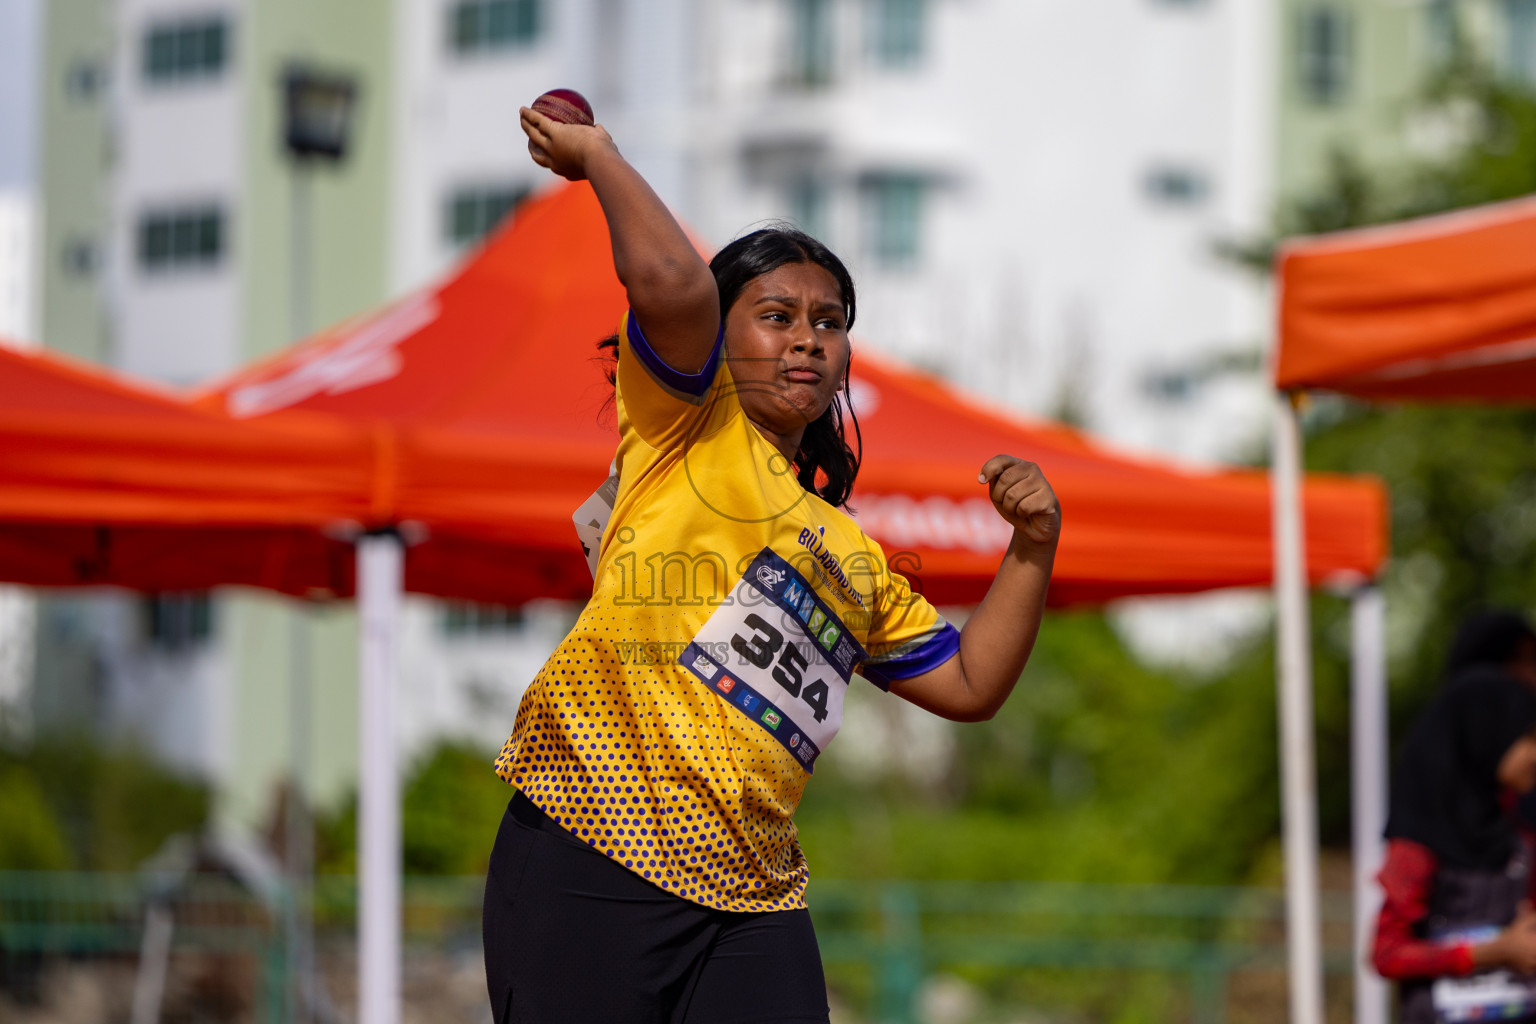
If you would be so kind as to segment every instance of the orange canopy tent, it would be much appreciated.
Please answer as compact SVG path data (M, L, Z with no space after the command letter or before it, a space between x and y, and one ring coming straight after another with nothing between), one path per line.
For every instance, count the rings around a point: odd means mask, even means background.
M419 521L428 539L406 554L405 587L411 591L502 602L545 596L585 598L591 581L575 539L570 514L602 481L616 445L607 383L596 363L595 342L615 329L626 304L614 272L605 222L588 186L561 187L527 204L512 224L443 284L409 296L384 311L342 324L213 386L199 403L259 422L276 409L329 413L369 429L390 477L376 488L384 522ZM983 460L999 452L1018 453L1042 463L1070 517L1051 588L1057 604L1268 583L1270 573L1268 484L1262 472L1200 472L1115 454L1072 430L992 409L855 344L853 400L863 426L865 462L851 505L872 534L893 550L909 551L912 574L933 600L972 603L986 591L1008 537L974 478ZM1384 498L1376 482L1320 478L1309 488L1310 570L1314 582L1341 575L1371 577L1385 555Z
M1282 294L1275 380L1279 389L1327 389L1369 398L1527 402L1536 398L1536 197L1414 221L1299 240L1282 249L1279 265Z
M915 553L927 595L942 602L970 603L979 599L993 575L1011 534L975 480L975 472L988 457L1004 451L1039 462L1062 499L1070 527L1064 531L1050 590L1053 605L1095 602L1136 594L1195 592L1227 587L1267 585L1272 568L1269 546L1269 484L1263 472L1240 470L1200 471L1113 452L1078 431L993 409L930 378L861 351L855 358L855 400L876 398L872 412L864 417L865 462L851 503L860 522L888 549ZM1385 556L1385 494L1374 480L1314 477L1308 486L1309 572L1314 582L1371 577Z
M1525 401L1536 400L1536 197L1407 222L1292 241L1279 253L1279 337L1273 378L1280 393L1275 422L1276 582L1281 635L1280 661L1285 747L1296 770L1286 783L1287 871L1315 902L1315 807L1312 802L1309 632L1303 595L1302 542L1314 527L1295 512L1303 493L1301 439L1294 398L1306 389L1324 389L1371 399ZM1387 700L1379 597L1369 593L1356 607L1363 640L1355 650L1361 665L1352 694L1353 791L1357 937L1363 950L1377 906L1373 877L1381 860L1387 796ZM1303 979L1308 989L1291 992L1305 1022L1322 1020L1315 907L1304 920L1293 917L1292 980ZM1362 1024L1384 1024L1388 1017L1387 985L1361 965L1356 976L1356 1020Z
M112 584L146 590L199 588L241 583L295 594L348 593L360 585L363 735L392 736L392 648L398 587L388 571L398 560L398 544L362 533L364 526L389 520L390 445L343 420L293 410L245 423L54 356L0 348L0 580L47 586ZM398 784L393 743L363 745L364 903L361 924L372 989L393 1005L394 984L377 984L377 965L398 962Z
M222 584L244 584L288 593L351 592L353 575L350 542L326 534L339 521L363 519L369 511L370 451L366 435L349 425L295 412L248 424L190 407L170 394L121 381L96 368L52 354L0 347L0 580L39 586L116 585L147 590L200 589Z

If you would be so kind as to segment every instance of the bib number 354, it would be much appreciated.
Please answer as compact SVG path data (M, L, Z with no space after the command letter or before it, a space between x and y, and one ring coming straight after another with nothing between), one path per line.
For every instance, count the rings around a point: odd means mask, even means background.
M710 616L682 654L680 662L700 682L775 737L808 772L840 727L843 701L854 667L864 659L864 650L836 614L792 565L765 548L734 586L730 594Z
M825 722L828 716L829 685L820 679L805 683L804 674L811 666L800 645L792 642L786 644L784 634L758 614L750 613L741 622L750 632L750 637L745 637L739 632L732 636L731 648L747 662L761 669L771 669L771 676L785 691L810 706L815 722ZM811 648L809 641L805 641L805 647ZM774 665L775 654L779 655Z

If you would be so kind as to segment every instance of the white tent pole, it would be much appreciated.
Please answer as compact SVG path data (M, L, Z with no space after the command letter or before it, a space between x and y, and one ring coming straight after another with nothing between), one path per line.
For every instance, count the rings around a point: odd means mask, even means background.
M1368 965L1380 899L1375 877L1384 857L1383 831L1387 815L1388 781L1388 700L1385 649L1385 604L1380 590L1372 585L1359 588L1352 598L1352 678L1351 682L1352 782L1352 842L1354 881L1355 955L1355 1024L1388 1024L1390 993L1389 984Z
M401 854L400 787L396 757L396 638L403 580L403 547L394 533L367 534L357 541L357 593L360 634L359 742L359 899L358 1024L400 1024L401 920Z
M1283 839L1287 916L1290 1010L1291 1024L1323 1024L1322 962L1318 878L1317 815L1314 756L1310 632L1301 495L1301 437L1298 416L1288 396L1281 394L1276 399L1273 429L1272 487L1277 628L1277 680L1279 712Z

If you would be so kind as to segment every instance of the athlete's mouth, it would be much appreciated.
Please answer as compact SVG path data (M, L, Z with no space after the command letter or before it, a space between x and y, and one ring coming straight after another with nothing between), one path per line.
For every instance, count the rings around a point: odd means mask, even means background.
M793 383L817 384L822 380L823 376L819 371L807 366L790 366L784 372L784 377Z

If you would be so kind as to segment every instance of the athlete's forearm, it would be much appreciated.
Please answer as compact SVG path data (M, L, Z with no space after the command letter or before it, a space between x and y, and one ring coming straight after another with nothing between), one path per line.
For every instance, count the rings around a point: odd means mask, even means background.
M959 674L964 693L960 703L978 719L991 718L1009 697L1032 651L1039 632L1056 549L1055 544L1043 545L1029 540L1016 530L1007 552L984 599L960 630Z
M711 321L718 327L718 295L712 274L668 209L639 173L613 147L605 147L588 154L583 166L604 212L609 229L616 273L625 288L630 305L660 355L679 370L693 372L704 364L716 331L707 325Z
M1055 551L1055 543L1038 544L1017 531L987 594L961 630L959 653L931 671L893 683L891 692L933 713L955 721L983 721L996 714L1011 693L1032 650L1040 627Z

